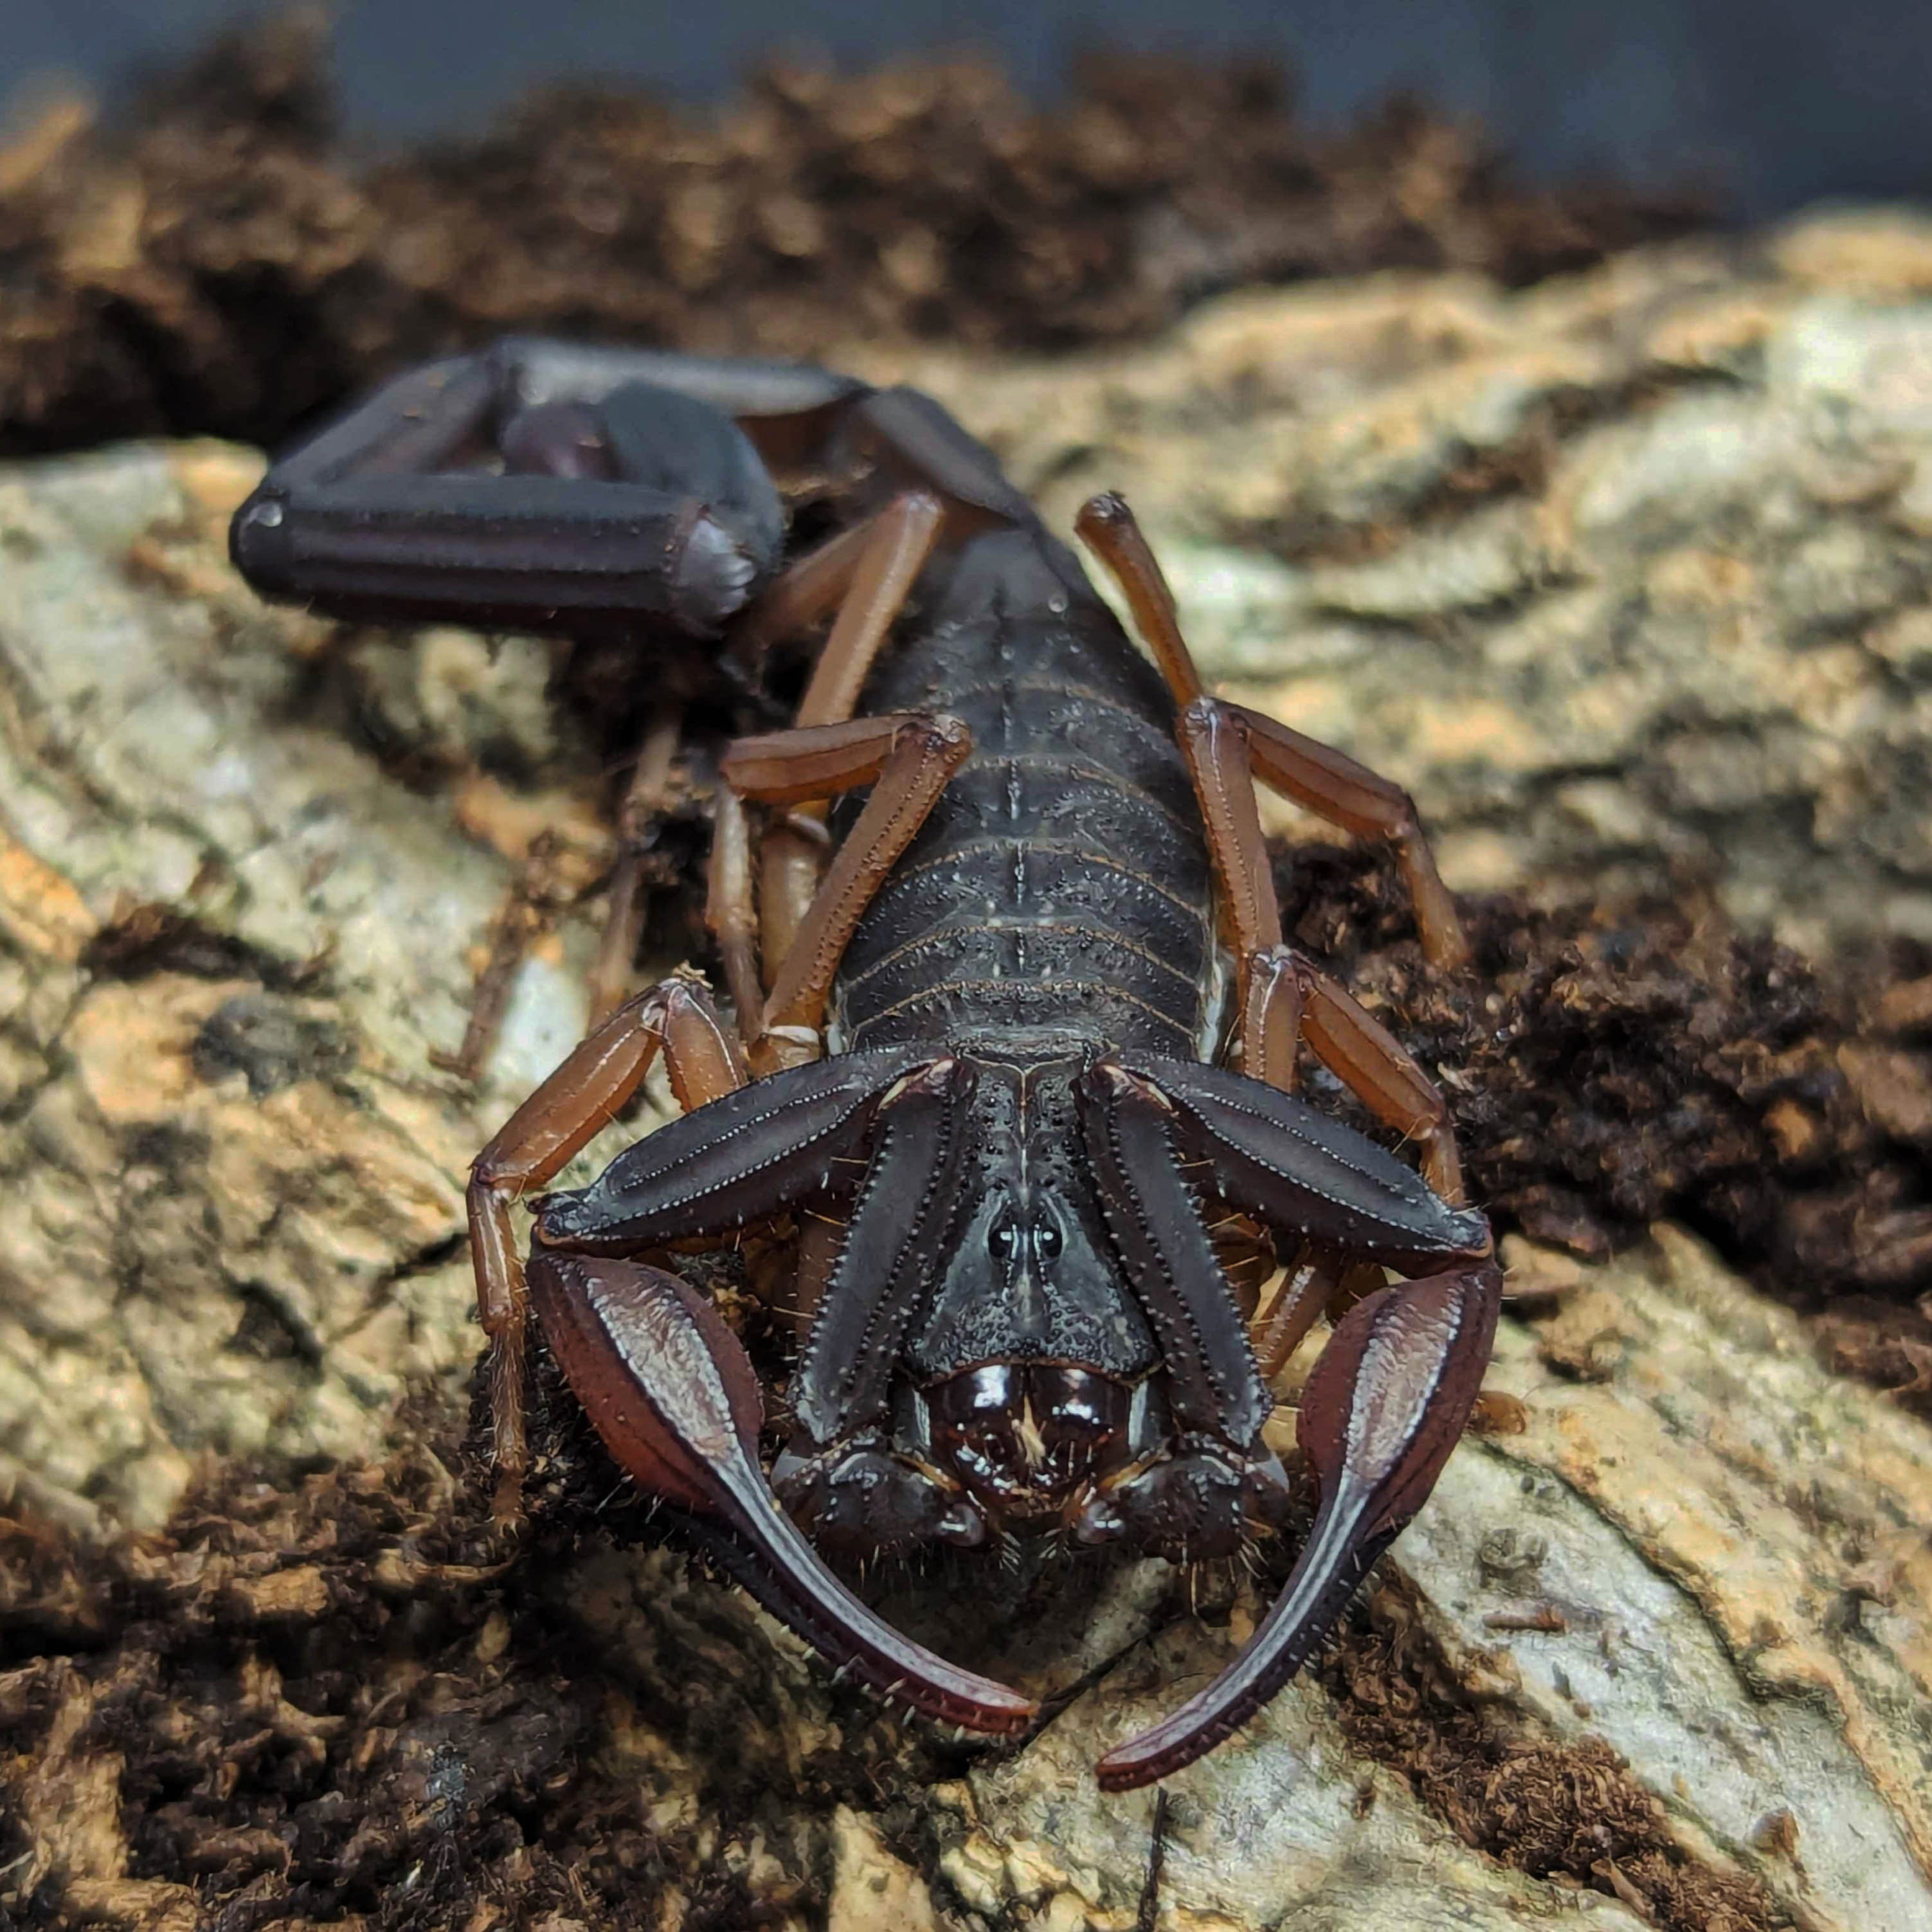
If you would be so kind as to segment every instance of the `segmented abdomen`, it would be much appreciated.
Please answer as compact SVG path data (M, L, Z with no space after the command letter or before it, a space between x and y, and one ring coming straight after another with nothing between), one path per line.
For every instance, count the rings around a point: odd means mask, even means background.
M842 965L836 1001L847 1046L1048 1029L1101 1042L1191 1056L1202 1030L1214 961L1208 864L1194 797L1173 734L1174 707L1160 679L1081 578L1071 556L1036 532L1012 531L976 539L931 592L934 608L888 652L864 696L864 710L950 712L971 728L974 750L860 922ZM834 830L845 830L856 806L847 806Z

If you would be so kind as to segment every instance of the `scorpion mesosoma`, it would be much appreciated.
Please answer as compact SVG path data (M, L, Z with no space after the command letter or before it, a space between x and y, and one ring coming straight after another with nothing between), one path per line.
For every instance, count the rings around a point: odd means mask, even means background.
M734 1017L686 970L609 1011L476 1159L468 1202L504 1508L523 1478L528 1310L614 1460L706 1539L751 1591L827 1660L932 1716L990 1735L1023 1732L1035 1706L896 1633L839 1582L813 1546L860 1554L1045 1533L1186 1562L1232 1553L1285 1521L1290 1488L1264 1436L1271 1375L1325 1312L1335 1325L1299 1402L1298 1443L1318 1488L1316 1518L1282 1594L1234 1662L1169 1719L1101 1760L1102 1786L1128 1790L1189 1764L1262 1707L1330 1630L1368 1567L1426 1498L1471 1412L1491 1345L1502 1284L1485 1217L1466 1204L1445 1105L1414 1059L1339 985L1284 943L1254 790L1258 779L1340 826L1390 842L1433 962L1462 964L1467 947L1406 793L1336 752L1202 689L1160 568L1121 501L1096 498L1076 527L1120 586L1147 656L986 450L929 398L791 367L516 339L404 374L272 469L234 521L236 561L264 592L353 615L425 615L654 644L707 638L748 688L770 648L830 623L791 727L736 738L718 764L707 906ZM760 1384L742 1345L705 1296L674 1271L675 1249L797 1214L796 1292L808 1316L786 1394L790 1436L766 1469ZM510 1217L628 1102L659 1053L683 1112L580 1189L540 1196L527 1263ZM1420 1154L1420 1172L1294 1096L1305 1046ZM788 560L777 471L831 490L844 526L819 548ZM1282 1256L1280 1290L1259 1316L1228 1266L1230 1223Z

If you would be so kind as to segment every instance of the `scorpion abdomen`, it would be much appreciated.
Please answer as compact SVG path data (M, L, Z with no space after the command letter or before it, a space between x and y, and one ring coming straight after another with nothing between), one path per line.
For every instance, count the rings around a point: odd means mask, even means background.
M1215 944L1209 860L1166 689L1065 549L1035 526L976 536L927 575L928 610L882 660L862 700L865 711L950 712L971 729L974 749L854 933L836 985L836 1010L846 1046L1050 1034L1061 1039L1192 1055L1219 1024L1220 970Z

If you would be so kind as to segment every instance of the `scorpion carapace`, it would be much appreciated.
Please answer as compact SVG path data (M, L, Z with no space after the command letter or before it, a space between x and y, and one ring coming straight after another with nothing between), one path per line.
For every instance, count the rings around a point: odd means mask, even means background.
M1414 1060L1339 986L1284 942L1253 790L1258 778L1348 830L1388 839L1410 887L1429 957L1460 966L1462 934L1405 794L1340 753L1202 690L1160 573L1124 504L1096 498L1078 527L1118 581L1150 655L1144 658L989 454L928 399L802 369L515 340L403 376L272 470L236 519L235 556L260 587L338 610L446 615L578 632L722 639L716 661L749 689L774 644L799 644L830 620L791 729L736 737L718 762L708 916L734 1012L729 1024L688 970L620 1003L610 982L635 950L638 898L620 860L596 1025L476 1161L469 1204L506 1511L520 1492L528 1309L612 1456L826 1658L932 1714L991 1734L1024 1731L1034 1706L894 1633L831 1574L814 1546L859 1555L1042 1534L1193 1562L1276 1533L1290 1515L1291 1484L1265 1436L1271 1376L1325 1312L1335 1325L1300 1398L1297 1436L1319 1502L1286 1588L1234 1664L1165 1724L1102 1760L1101 1783L1124 1790L1184 1766L1258 1709L1332 1626L1367 1567L1426 1497L1472 1409L1491 1343L1501 1285L1485 1219L1466 1205L1445 1106ZM739 1339L674 1265L680 1246L791 1225L800 1338L774 1460L763 1459L764 1391ZM627 1102L660 1053L683 1112L580 1189L539 1197L527 1270L510 1219ZM1420 1172L1295 1096L1304 1046L1420 1154ZM844 527L788 562L776 471L826 492ZM1258 1310L1252 1280L1278 1256L1277 1287Z

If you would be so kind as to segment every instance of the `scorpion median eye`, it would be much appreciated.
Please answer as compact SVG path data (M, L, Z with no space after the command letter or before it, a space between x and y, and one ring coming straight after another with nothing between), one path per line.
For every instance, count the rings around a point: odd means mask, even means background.
M993 1256L1003 1263L1010 1262L1013 1256L1018 1238L1018 1229L1015 1219L1010 1214L1003 1216L988 1231L987 1245Z
M1059 1228L1052 1222L1044 1222L1037 1226L1033 1232L1036 1256L1042 1261L1049 1262L1058 1258L1064 1246L1064 1238Z

